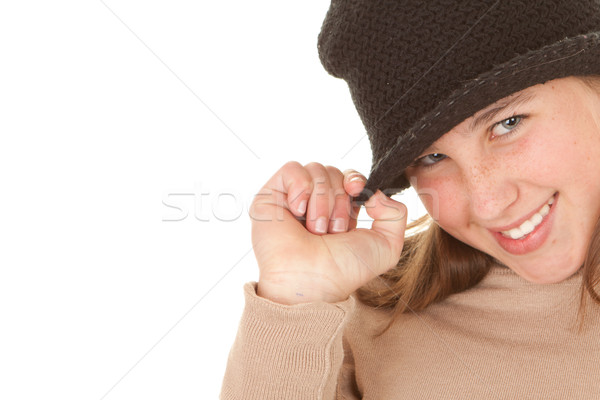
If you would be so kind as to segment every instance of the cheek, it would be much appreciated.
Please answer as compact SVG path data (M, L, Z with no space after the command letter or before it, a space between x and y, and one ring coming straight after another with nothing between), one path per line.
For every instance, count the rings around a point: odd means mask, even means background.
M452 226L460 225L461 221L464 217L464 213L468 205L466 200L461 197L461 191L454 179L447 176L441 178L421 179L418 187L417 192L429 215L443 228L449 232Z
M527 140L523 141L522 146L523 156L519 158L519 168L522 172L522 176L533 180L541 185L557 186L557 190L564 185L573 186L575 182L588 179L590 172L590 167L600 167L595 157L599 156L600 143L596 140L590 141L579 126L559 125L541 127Z
M565 160L565 151L569 152L565 142L561 135L552 134L551 128L541 127L528 136L524 140L520 141L518 153L513 164L520 172L521 177L531 180L531 178L540 179L539 183L545 182L547 178L551 178L556 172L557 168L565 166L560 164Z

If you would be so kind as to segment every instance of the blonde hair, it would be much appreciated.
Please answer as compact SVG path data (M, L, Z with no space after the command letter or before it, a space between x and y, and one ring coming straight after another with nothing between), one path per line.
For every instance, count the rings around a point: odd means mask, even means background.
M408 226L403 251L396 267L374 279L357 291L358 298L364 303L373 307L393 310L390 321L378 336L386 332L402 313L424 310L430 304L441 301L453 294L464 291L476 285L486 276L490 269L497 261L490 256L454 238L437 225L427 214ZM585 316L586 301L590 298L600 305L600 294L598 290L600 283L600 222L597 221L582 269L582 281L580 301L578 312L579 328L582 328ZM587 85L600 93L600 76L579 77Z

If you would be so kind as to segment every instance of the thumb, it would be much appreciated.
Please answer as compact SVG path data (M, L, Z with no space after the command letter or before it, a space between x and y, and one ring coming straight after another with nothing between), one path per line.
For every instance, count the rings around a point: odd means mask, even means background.
M371 230L382 234L388 243L391 251L392 260L389 261L394 264L398 261L404 242L404 238L407 220L407 209L405 205L390 198L378 189L377 192L364 204L367 214L374 220L372 224Z

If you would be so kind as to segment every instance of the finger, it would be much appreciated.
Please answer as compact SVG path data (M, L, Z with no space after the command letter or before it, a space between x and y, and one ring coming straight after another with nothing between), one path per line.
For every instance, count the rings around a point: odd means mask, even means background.
M329 175L334 204L330 219L328 232L335 233L346 232L351 214L350 196L346 192L343 185L344 176L340 170L332 166L326 166L325 168Z
M364 175L357 171L353 169L346 169L343 173L344 177L344 181L343 183L345 191L351 195L349 196L358 196L364 187L367 179Z
M387 271L397 265L404 242L404 234L406 226L406 208L403 204L390 199L379 190L365 203L366 211L373 220L371 229L356 229L345 233L323 236L324 241L334 254L339 255L335 262L342 268L347 268L362 277L358 281L365 282Z
M350 204L351 210L350 217L348 221L348 225L347 230L349 231L354 230L357 226L357 221L361 206L359 205L353 205L350 198Z
M300 217L304 215L312 189L313 181L311 176L304 168L301 164L295 161L290 161L283 165L265 184L254 198L250 210L250 217L257 221L268 220L273 220L273 218L281 218L281 209L287 209L295 216Z
M372 224L371 230L380 233L388 244L389 252L382 252L383 261L382 259L380 265L389 265L390 267L396 264L399 259L404 242L404 237L407 219L407 210L405 205L390 198L384 194L379 189L364 205L368 215L374 220Z
M344 188L347 193L351 196L358 196L363 189L367 180L365 176L359 172L353 169L347 169L343 172L344 178ZM351 202L352 199L350 198L350 217L348 222L348 226L347 230L351 230L355 229L357 225L357 221L361 206L355 204Z
M327 233L330 217L334 204L329 174L323 165L312 161L304 166L312 178L313 189L308 202L308 207L306 213L306 227L311 233L318 234L323 234Z

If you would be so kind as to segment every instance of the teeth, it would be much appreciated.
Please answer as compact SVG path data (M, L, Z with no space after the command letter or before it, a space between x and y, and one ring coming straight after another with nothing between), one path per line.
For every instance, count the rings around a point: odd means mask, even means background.
M543 219L543 215L539 214L541 213L537 213L532 216L531 221L534 225L535 226L537 226Z
M536 225L535 225L530 221L526 221L518 228L524 233L522 234L527 234L532 232L534 229Z
M523 233L519 228L513 228L513 229L507 232L501 232L505 235L509 236L513 239L517 239L525 235Z
M528 220L522 223L518 228L514 228L508 231L501 231L502 234L509 237L513 239L519 239L530 233L534 230L536 226L540 224L545 216L549 214L550 206L555 201L553 196L543 207Z

